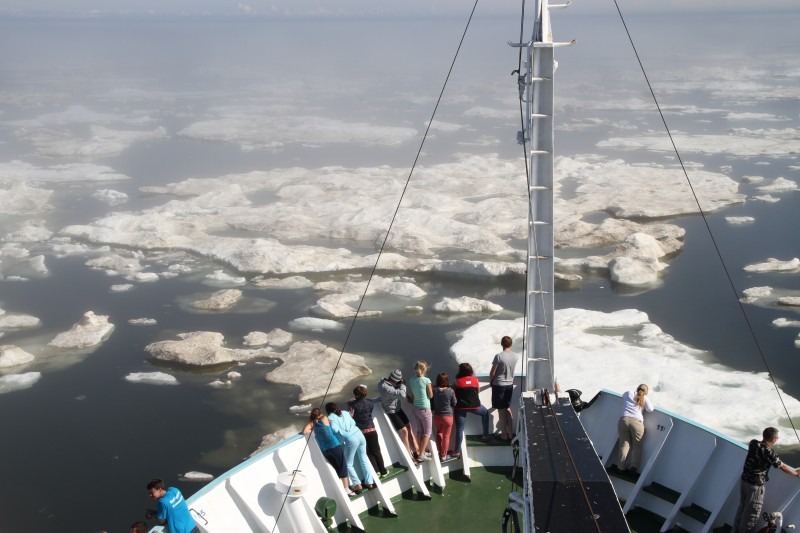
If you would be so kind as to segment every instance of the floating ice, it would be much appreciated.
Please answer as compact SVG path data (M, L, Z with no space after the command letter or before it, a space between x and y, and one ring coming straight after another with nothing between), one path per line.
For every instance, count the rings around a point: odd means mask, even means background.
M313 282L307 278L300 276L290 276L285 278L269 278L257 277L252 280L253 285L261 288L284 289L299 289L313 287Z
M780 198L777 198L772 196L768 194L764 195L760 195L751 197L754 200L761 201L767 203L776 203L780 201Z
M5 235L2 240L7 242L28 243L47 241L52 237L53 233L45 227L45 222L41 220L28 220L16 230Z
M178 476L180 481L193 482L201 482L205 483L210 481L214 479L213 475L201 472L195 471L191 471L185 473Z
M313 408L313 404L303 404L301 405L289 406L289 412L295 414L308 414Z
M396 145L413 138L417 135L417 130L410 128L381 126L364 123L355 123L315 116L279 115L265 114L261 108L250 108L241 106L226 108L216 108L221 117L193 123L180 131L179 135L196 139L238 144L243 151L250 151L256 149L277 149L288 143L358 143L368 145ZM308 124L314 124L314 128L309 128Z
M131 373L125 376L125 380L134 383L143 383L157 385L178 385L179 383L177 379L173 376L162 372L151 372L147 373L141 372Z
M149 352L153 357L160 360L176 362L189 365L208 366L243 361L259 357L274 357L274 353L267 348L258 350L234 349L223 347L224 337L221 333L215 332L200 331L178 334L179 340L171 340L152 343L145 347L145 351Z
M302 401L323 396L327 392L333 394L339 393L354 379L371 374L371 370L366 365L363 357L354 354L344 353L316 341L294 343L288 351L277 355L284 363L265 375L268 382L298 385L301 390L298 400ZM309 370L309 363L313 360L313 369Z
M99 189L92 194L92 197L109 205L112 206L123 204L128 201L128 195L125 193L111 189Z
M225 289L213 293L209 298L192 302L190 305L197 309L220 311L230 309L238 303L242 297L242 291L237 289Z
M116 173L111 167L89 163L67 163L55 165L48 167L40 167L21 161L16 160L6 163L0 163L0 173L6 180L35 183L57 183L106 181L117 181L130 179L128 176ZM51 193L53 191L41 191Z
M782 177L778 177L769 184L757 187L757 191L768 192L779 192L796 191L798 187L797 183L791 180Z
M211 274L205 275L205 279L216 283L227 284L242 285L246 283L246 278L239 276L233 276L229 274L222 270L216 270Z
M157 325L157 320L152 318L135 318L133 319L129 319L128 322L130 325L139 326L150 326Z
M41 372L27 372L29 373L4 375L0 377L0 394L28 388L37 382L41 377Z
M791 320L784 318L778 318L773 320L772 324L777 327L800 327L800 321L795 320Z
M110 286L110 290L113 292L125 292L130 290L135 286L132 284L115 284Z
M740 299L741 302L746 303L753 303L759 299L767 297L771 295L773 290L772 287L766 286L760 287L754 287L746 289L743 292L744 297Z
M15 345L0 345L0 368L5 368L25 364L34 360L34 356Z
M486 300L482 300L465 296L457 298L449 298L445 297L442 301L436 303L432 306L432 310L437 313L455 314L460 313L484 313L489 312L494 313L502 311L503 307Z
M294 426L287 426L263 437L258 447L249 457L256 455L262 451L286 439L296 435L299 433L299 428Z
M685 153L699 153L713 155L727 154L732 157L745 158L765 155L770 157L789 156L800 152L800 139L797 138L796 129L788 128L784 130L770 129L753 130L742 128L734 128L729 135L692 135L673 133L672 140ZM641 135L636 137L612 138L597 143L597 147L621 149L644 149L653 151L672 152L673 148L669 138L662 135Z
M747 175L749 176L744 176L742 177L742 181L748 183L758 183L764 181L765 178L762 176L753 176Z
M800 306L800 296L784 296L786 297L781 297L776 300L778 305L796 307Z
M140 272L133 274L132 279L138 282L154 282L159 280L159 276L157 273L149 272Z
M20 314L9 314L7 315L0 313L0 329L9 330L28 328L38 326L40 323L40 319L32 315Z
M25 215L40 214L52 208L49 201L53 193L52 190L41 189L27 186L25 183L12 183L10 185L0 184L0 213L10 215ZM0 165L0 175L2 175L2 165Z
M87 311L79 322L75 323L69 331L60 333L48 343L48 346L66 349L77 349L86 348L98 345L108 337L114 328L114 324L108 323L108 315L96 315L91 311Z
M748 265L744 267L744 270L750 272L792 272L800 269L800 259L796 258L784 261L774 258L768 258L765 262Z
M292 343L292 334L279 328L276 328L267 333L257 331L248 333L243 339L246 346L262 346L267 345L273 347L282 347Z
M749 216L731 216L729 217L725 217L726 222L732 225L739 225L748 224L754 222L756 218Z
M639 383L649 383L652 399L657 406L678 412L683 416L743 440L759 434L763 428L785 419L785 413L767 373L740 372L709 361L709 354L682 344L650 322L645 313L630 309L609 313L576 309L564 309L555 311L555 329L556 375L564 388L578 388L587 400L603 388L622 392ZM484 320L465 330L450 351L457 360L470 362L478 372L488 372L502 335L510 335L516 339L521 336L522 318L513 321ZM792 419L800 414L800 402L781 391ZM744 404L759 404L759 409L749 411L745 419L740 408ZM686 403L686 397L692 397L694 401ZM780 429L792 433L789 426Z
M344 324L332 320L320 318L308 317L301 317L291 320L289 324L290 329L315 331L318 330L339 330L344 328Z

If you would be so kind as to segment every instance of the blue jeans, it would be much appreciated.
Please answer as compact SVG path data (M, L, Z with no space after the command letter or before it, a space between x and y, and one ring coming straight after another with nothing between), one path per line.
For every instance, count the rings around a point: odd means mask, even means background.
M369 465L366 453L366 441L362 432L358 430L344 437L345 451L345 455L350 486L360 485L362 481L367 484L374 484Z
M489 411L482 405L474 410L466 410L460 409L454 410L455 434L455 442L454 451L460 453L466 422L467 413L475 414L481 417L482 421L483 435L489 435Z

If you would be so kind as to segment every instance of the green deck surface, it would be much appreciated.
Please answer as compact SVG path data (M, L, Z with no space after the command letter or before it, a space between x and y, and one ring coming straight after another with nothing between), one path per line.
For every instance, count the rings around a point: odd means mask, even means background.
M512 488L512 483L510 479L511 468L497 467L470 469L471 481L465 478L461 470L450 473L446 480L446 486L441 493L429 485L431 499L418 498L412 491L407 491L393 501L398 517L385 517L376 508L361 516L366 532L389 532L400 531L406 532L417 530L421 527L434 524L445 525L448 531L496 531L500 529L503 513L507 505L509 491L522 491L518 484ZM351 531L340 526L339 531Z

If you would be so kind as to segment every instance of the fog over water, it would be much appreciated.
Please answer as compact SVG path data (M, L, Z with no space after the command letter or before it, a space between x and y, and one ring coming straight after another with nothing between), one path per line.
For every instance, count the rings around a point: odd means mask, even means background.
M519 320L524 306L524 278L518 273L525 242L524 168L517 136L516 52L505 43L518 38L517 20L479 16L474 19L389 240L375 286L361 308L381 315L362 319L326 315L321 309L354 309L389 222L462 32L464 19L410 20L69 19L0 18L0 50L0 97L0 344L29 352L34 360L0 367L0 455L0 530L11 532L123 530L149 505L143 487L151 477L162 477L189 496L202 485L178 480L187 471L221 474L255 451L263 436L300 424L314 399L300 402L298 386L265 381L291 345L314 340L362 357L373 374L353 379L332 399L342 402L357 382L371 385L397 366L409 373L418 357L432 362L432 373L457 368L451 349L467 331L466 353L479 367L493 355L493 340L489 320ZM651 382L654 402L744 440L772 422L783 429L783 456L800 465L791 425L766 374L765 360L794 419L800 412L797 305L778 305L778 298L800 297L800 271L788 262L800 255L796 231L800 218L800 63L796 33L799 13L633 17L627 22L714 236L712 243L682 176L618 19L586 16L573 6L555 18L556 39L577 41L577 46L560 49L557 85L560 270L583 278L556 294L556 307L618 314L564 312L556 318L567 333L558 378L588 393ZM159 361L144 347L196 331L221 332L229 350L251 350L244 336L278 328L292 334L291 344L271 347L275 355L207 368ZM636 259L653 281L635 284L629 272L613 283L612 253L630 233L659 235L660 254ZM60 349L47 345L89 311L106 316L114 328L96 348ZM443 299L463 296L501 305L500 313L442 314L431 311ZM225 289L241 290L241 298L228 310L208 311L192 305ZM765 358L756 349L736 299L753 287L771 287L744 307ZM172 375L177 386L137 381L136 372ZM787 271L745 271L771 258L787 262ZM307 318L335 320L340 329L305 329ZM735 295L713 250L717 245L733 280ZM242 375L225 387L208 386L233 371ZM267 278L305 277L289 289Z

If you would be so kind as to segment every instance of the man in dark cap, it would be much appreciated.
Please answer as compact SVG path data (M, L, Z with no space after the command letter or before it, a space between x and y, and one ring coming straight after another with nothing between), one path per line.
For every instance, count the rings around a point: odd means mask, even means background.
M404 444L410 456L414 459L415 465L417 465L416 454L411 450L416 450L417 446L413 432L411 431L409 419L402 409L402 399L406 397L406 386L402 376L401 370L395 368L388 377L381 380L378 385L380 396L382 406L393 426L399 433Z
M740 500L734 522L734 532L745 533L753 533L761 513L765 491L764 483L769 480L768 474L771 466L782 470L792 475L800 476L800 469L793 469L781 461L772 447L778 439L778 430L773 427L767 427L762 434L762 440L752 439L749 444L740 483Z

